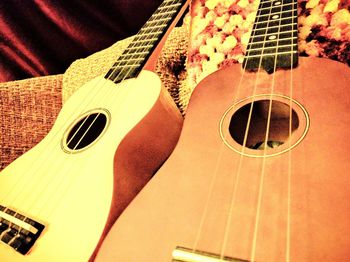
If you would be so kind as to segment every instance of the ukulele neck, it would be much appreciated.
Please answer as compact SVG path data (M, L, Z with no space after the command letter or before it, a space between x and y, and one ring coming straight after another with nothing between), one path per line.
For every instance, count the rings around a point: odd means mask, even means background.
M137 77L140 72L155 48L161 40L176 17L181 9L187 1L185 0L165 0L135 36L133 40L118 59L113 65L105 76L106 79L110 79L116 83L120 82L126 79Z
M298 57L297 36L298 31L297 24L297 0L261 0L258 9L247 50L243 64L243 68L250 71L254 71L262 68L270 73L274 72L278 68L290 69L296 66L298 62Z

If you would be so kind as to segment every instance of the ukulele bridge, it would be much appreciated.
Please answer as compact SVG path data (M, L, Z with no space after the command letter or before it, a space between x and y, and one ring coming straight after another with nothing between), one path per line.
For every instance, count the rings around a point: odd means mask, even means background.
M0 205L0 240L6 244L14 249L21 254L24 255L28 252L40 235L43 230L45 226L15 211L4 206Z
M202 251L195 251L191 249L182 247L176 247L172 254L172 258L173 256L172 262L249 262L248 260L244 260L236 258L226 257L228 256L220 257L220 255Z

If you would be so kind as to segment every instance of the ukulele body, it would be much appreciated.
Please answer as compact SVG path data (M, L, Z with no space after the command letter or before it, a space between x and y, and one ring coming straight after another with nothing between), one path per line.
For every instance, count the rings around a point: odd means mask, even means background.
M215 72L199 83L192 95L179 141L173 153L155 176L131 203L111 229L104 242L97 257L97 261L171 261L173 249L178 246L250 261L347 261L350 256L350 160L350 145L347 141L350 134L350 69L344 65L330 60L311 58L301 58L298 67L292 70L278 70L274 76L266 73L245 73L241 86L239 85L242 69L237 65ZM240 153L242 146L231 141L232 148L224 143L223 137L228 136L226 131L220 132L221 120L229 108L235 103L239 106L250 99L256 85L255 98L266 97L270 93L271 83L274 83L273 98L286 104L290 95L297 103L292 104L298 117L299 126L282 146L267 151L247 149Z
M0 193L1 205L30 218L46 226L27 255L21 255L2 241L0 243L0 261L88 261L110 227L127 205L165 160L176 144L182 124L182 118L156 73L142 71L138 77L116 84L102 77L97 77L83 86L73 94L63 107L51 131L39 144L4 169L0 175ZM99 137L82 149L70 150L67 144L66 134L85 114L101 113L105 115L107 120Z

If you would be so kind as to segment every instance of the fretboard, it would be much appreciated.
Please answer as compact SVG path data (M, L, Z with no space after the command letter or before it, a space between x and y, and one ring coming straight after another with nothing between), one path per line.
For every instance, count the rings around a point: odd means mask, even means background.
M162 38L182 7L186 2L186 0L164 0L152 16L140 30L129 45L118 59L113 65L105 76L106 79L109 79L117 83L123 80L136 77L139 73L155 48Z
M297 0L261 0L257 13L247 50L243 64L243 68L247 70L255 70L262 68L268 72L272 72L276 69L281 68L291 68L296 66L298 62L297 45L298 28L297 27Z

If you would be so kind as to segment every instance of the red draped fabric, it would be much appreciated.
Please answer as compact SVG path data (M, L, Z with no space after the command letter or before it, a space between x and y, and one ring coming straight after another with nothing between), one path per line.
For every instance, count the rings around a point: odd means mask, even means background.
M51 0L0 0L0 82L52 74L63 73L72 61L78 58L85 57L92 53L105 48L119 40L136 33L152 14L160 4L162 0L102 0L94 1L72 0L67 1Z

